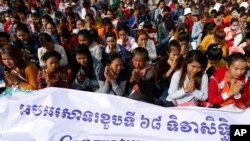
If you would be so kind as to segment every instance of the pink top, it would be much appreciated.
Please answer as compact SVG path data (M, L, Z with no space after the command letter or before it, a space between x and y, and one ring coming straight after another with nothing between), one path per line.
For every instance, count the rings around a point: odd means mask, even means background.
M225 40L228 41L232 42L231 45L232 46L236 47L237 46L239 45L242 40L243 36L242 38L242 32L240 28L239 28L236 30L235 31L231 30L231 29L230 27L226 27L225 29L224 27L224 30L226 34ZM234 36L233 37L233 33L234 31L236 35Z

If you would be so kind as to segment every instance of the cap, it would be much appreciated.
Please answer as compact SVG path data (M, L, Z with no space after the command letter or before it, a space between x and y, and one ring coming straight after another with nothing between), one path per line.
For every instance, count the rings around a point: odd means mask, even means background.
M192 13L191 8L185 8L184 11L184 15L191 14Z

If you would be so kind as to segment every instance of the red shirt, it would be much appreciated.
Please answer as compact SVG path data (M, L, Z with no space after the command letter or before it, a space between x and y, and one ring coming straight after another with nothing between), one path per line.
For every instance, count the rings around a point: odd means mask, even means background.
M71 35L71 36L70 40L69 40L65 42L64 43L60 42L60 45L63 46L66 52L72 54L77 46L78 44L78 40L76 36L75 35Z
M8 24L10 23L6 21L3 26L4 27L4 31L8 33L9 32L9 28L8 30L10 24Z
M222 94L225 92L227 92L225 88L223 87L226 87L231 84L228 84L228 81L225 81L225 77L227 70L226 66L221 68L218 68L210 79L209 81L208 92L208 99L209 103L214 104L220 104L221 106L225 106L228 104L234 103L237 107L242 107L239 105L241 105L246 102L247 98L248 92L249 87L246 81L246 77L245 75L239 78L239 80L243 82L244 86L243 86L240 99L235 99L234 96L232 96L226 100L223 99Z
M192 28L194 23L192 18L190 17L189 17L185 19L185 23L186 23L188 27L188 31L191 33L192 32Z

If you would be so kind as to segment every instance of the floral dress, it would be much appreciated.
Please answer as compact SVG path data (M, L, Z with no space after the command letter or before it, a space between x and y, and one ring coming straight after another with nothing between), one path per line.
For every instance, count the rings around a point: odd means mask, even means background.
M67 71L65 71L62 69L58 69L58 71L52 74L49 74L47 73L45 67L44 69L40 69L38 73L37 81L38 83L38 89L40 89L48 87L55 87L68 88L69 86L69 81L67 73Z

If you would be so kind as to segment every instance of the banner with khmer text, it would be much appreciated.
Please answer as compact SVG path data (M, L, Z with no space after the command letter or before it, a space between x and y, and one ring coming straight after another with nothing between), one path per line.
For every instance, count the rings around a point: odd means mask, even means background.
M20 92L16 93L11 96L4 96L0 98L0 141L187 141L229 141L229 124L250 124L250 109L243 112L231 112L212 109L190 108L166 108L132 100L117 96L66 89L54 88L48 88L42 90L25 93Z

